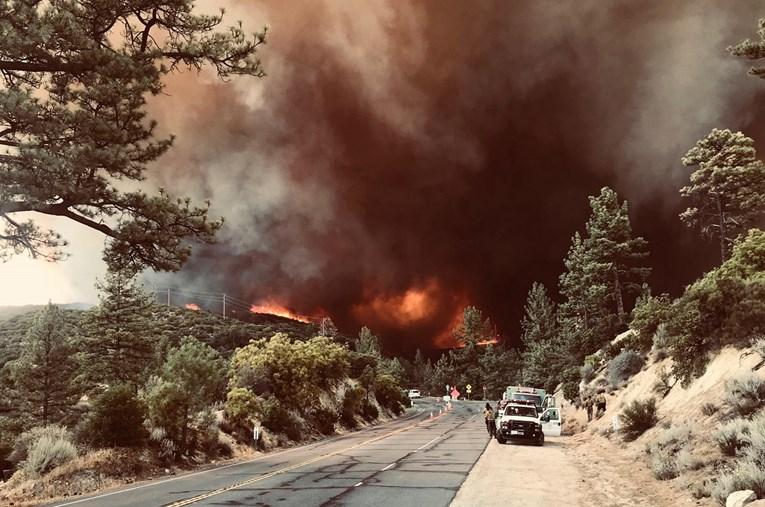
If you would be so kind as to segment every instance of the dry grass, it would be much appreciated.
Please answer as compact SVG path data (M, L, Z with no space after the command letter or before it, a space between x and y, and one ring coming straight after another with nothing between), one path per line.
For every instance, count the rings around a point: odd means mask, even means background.
M102 449L80 456L40 477L34 478L22 471L17 472L8 482L0 487L0 504L7 505L12 502L16 505L30 505L97 491L102 489L132 482L160 474L163 470L151 461L145 453L130 449Z

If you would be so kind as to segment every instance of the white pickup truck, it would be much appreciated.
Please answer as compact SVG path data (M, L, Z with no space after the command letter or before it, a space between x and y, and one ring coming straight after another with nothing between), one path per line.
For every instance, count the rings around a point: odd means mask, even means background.
M540 446L544 445L545 436L561 436L561 419L559 407L546 408L540 416L534 404L518 403L510 402L499 412L496 421L496 438L501 445L508 441L519 440L530 441Z

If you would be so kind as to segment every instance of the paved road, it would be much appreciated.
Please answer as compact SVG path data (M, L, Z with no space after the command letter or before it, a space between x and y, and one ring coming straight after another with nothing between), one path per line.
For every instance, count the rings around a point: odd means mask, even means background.
M481 404L477 402L455 402L452 411L433 419L429 418L433 403L421 400L418 405L422 413L373 428L302 447L263 456L254 460L142 484L117 491L56 504L60 506L76 505L80 507L167 506L300 506L391 506L402 507L447 506L488 443L488 439L481 419Z

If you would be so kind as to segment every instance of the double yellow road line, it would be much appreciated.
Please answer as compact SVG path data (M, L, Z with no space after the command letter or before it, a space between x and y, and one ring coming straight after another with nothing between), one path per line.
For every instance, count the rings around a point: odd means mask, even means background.
M413 428L424 422L432 421L446 414L445 412L431 419L424 421L417 422L386 434L366 440L352 446L316 457L299 463L282 468L266 474L243 481L187 499L178 501L168 505L167 507L183 507L217 495L271 478L277 475L285 473L305 466L352 450L362 446L367 445L403 432Z

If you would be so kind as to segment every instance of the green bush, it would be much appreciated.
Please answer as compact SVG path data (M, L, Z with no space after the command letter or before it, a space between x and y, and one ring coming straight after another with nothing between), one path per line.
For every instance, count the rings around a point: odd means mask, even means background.
M765 279L763 275L765 254L765 232L753 228L745 238L734 246L731 257L719 267L711 271L688 287L682 297L674 303L667 329L672 337L671 354L674 361L674 372L685 386L705 371L709 353L725 344L748 345L752 336L765 332Z
M639 353L633 350L624 350L610 361L608 367L608 380L611 385L617 387L622 383L641 370L645 362L643 356Z
M570 401L578 399L580 394L580 388L579 388L581 379L579 367L572 367L563 371L561 376L562 386L562 390L564 398Z
M380 405L398 415L403 412L406 401L405 397L399 384L392 376L384 374L377 377L375 383L375 397Z
M344 393L341 409L341 422L347 427L351 428L356 427L356 421L355 416L360 411L362 401L365 396L365 392L363 388L359 387L348 387Z
M624 340L613 343L608 343L603 349L603 358L605 361L609 361L621 353L624 349Z
M137 446L143 443L147 435L143 425L146 411L144 405L136 396L132 388L126 385L114 385L108 389L94 400L91 412L86 421L85 427L88 435L89 442L97 446L124 447Z
M335 424L338 420L338 413L333 410L319 406L314 408L309 412L308 417L313 424L319 431L321 433L325 435L332 435L335 431Z
M654 337L660 325L668 321L671 308L671 302L667 293L657 297L647 296L641 296L636 303L630 327L635 333L636 338L634 342L637 346L637 350L645 352L651 349L654 344Z
M741 417L747 417L753 414L765 404L765 380L754 373L748 371L742 373L735 377L726 381L725 386L724 403L729 410L734 414Z
M262 422L263 426L276 433L280 433L284 434L290 439L294 441L299 441L302 436L301 429L297 421L283 405L275 398L271 397L263 400L259 400L257 407L259 417Z
M625 440L630 441L634 440L656 424L659 421L656 413L656 401L653 397L643 401L635 400L625 407L621 415L622 423L621 431Z
M365 420L370 421L377 419L379 416L379 412L376 406L367 400L363 400L361 406L361 415Z
M593 365L586 362L580 369L580 375L583 381L587 383L591 382L595 377L595 369Z

